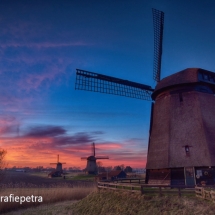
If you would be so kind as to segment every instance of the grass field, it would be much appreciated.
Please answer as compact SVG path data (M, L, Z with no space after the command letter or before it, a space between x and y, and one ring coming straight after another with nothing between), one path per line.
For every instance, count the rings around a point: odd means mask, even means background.
M45 205L42 205L38 207L7 213L7 215L37 215L35 214L48 215L46 214L55 215L59 214L64 215L120 215L206 215L215 215L215 204L209 201L208 201L194 197L188 197L166 196L161 197L155 196L140 196L140 195L123 192L107 191L96 191L91 193L83 199L79 201L64 201L64 202Z
M36 207L18 210L19 211L12 211L7 213L3 213L3 215L75 215L72 211L70 207L72 207L70 206L76 202L77 201L65 201L63 202L59 202L51 204L45 205L41 205Z
M208 214L215 215L215 204L211 202L196 198L197 197L182 197L180 198L176 196L165 196L161 197L157 196L140 196L140 195L123 192L107 191L101 191L96 193L92 193L82 200L71 205L70 207L73 214L82 215L93 215L97 214L112 215L177 215L201 215Z
M52 178L44 177L43 174L31 174L20 172L9 172L6 176L4 180L0 185L0 196L9 196L10 194L14 194L14 196L42 196L43 200L43 203L37 202L25 202L21 204L18 202L0 202L0 213L2 213L11 210L30 207L34 207L38 205L44 204L48 204L56 202L60 202L68 200L79 200L85 197L90 193L96 190L95 183L91 181L65 180L61 178Z
M82 180L87 181L95 181L95 176L93 175L87 175L84 173L69 173L65 175L65 179L68 180L72 180L76 181L79 180L84 181ZM48 173L40 172L36 173L29 173L30 175L35 176L41 177L43 178L47 178ZM61 180L64 178L62 177L55 177L57 178L52 178L52 180Z
M43 186L51 186L56 183L60 185L61 184L71 184L78 183L78 181L82 181L89 182L89 183L94 182L95 178L95 177L90 175L90 176L83 173L71 173L66 175L66 179L65 179L62 177L48 178L48 173L40 172L33 173L15 172L7 172L6 176L5 176L3 182L2 180L0 186L1 188L1 184L24 184L28 185L28 188L30 185Z
M106 190L97 191L94 181L84 180L88 178L84 175L73 175L72 177L65 180L61 178L55 179L46 178L39 174L12 173L7 175L5 180L0 187L1 196L8 195L11 193L18 196L39 195L43 196L43 203L26 203L21 205L18 203L0 203L0 214L15 215L32 215L36 214L47 215L63 214L78 215L157 215L201 215L205 214L210 215L215 215L215 203L195 197L195 195L184 195L180 198L176 195L166 195L159 197L156 193L152 195L142 195L135 193L120 191L121 192Z
M1 191L1 196L9 196L10 194L14 194L14 196L42 196L43 200L43 202L24 202L21 204L18 202L4 202L0 204L0 213L5 212L11 210L22 208L26 208L34 206L36 206L44 204L48 204L56 202L60 202L68 200L78 200L82 199L88 195L92 192L96 190L96 188L94 187L59 187L55 188L12 188L6 189Z
M71 176L71 180L75 180L88 181L95 181L95 176L93 175L77 174L79 175Z

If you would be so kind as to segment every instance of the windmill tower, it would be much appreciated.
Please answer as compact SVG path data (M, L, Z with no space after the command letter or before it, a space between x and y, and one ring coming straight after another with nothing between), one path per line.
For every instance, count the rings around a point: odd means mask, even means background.
M63 173L63 171L62 164L66 164L67 163L63 163L59 162L59 153L57 156L57 163L50 163L52 166L53 164L56 165L56 171L61 172L59 173Z
M105 156L100 156L96 157L95 152L95 144L93 141L92 146L92 155L88 157L84 157L80 158L83 160L87 160L87 164L86 169L87 174L97 174L98 170L97 168L96 161L98 159L109 159L109 157Z
M75 89L105 93L152 101L150 123L147 160L146 169L146 183L152 184L183 185L189 185L193 186L203 182L207 184L214 184L215 178L215 104L215 73L197 68L190 68L176 73L165 78L161 79L161 64L164 16L163 12L152 8L153 15L154 31L154 59L153 78L157 83L154 89L150 86L83 70L77 69L76 74L76 82Z

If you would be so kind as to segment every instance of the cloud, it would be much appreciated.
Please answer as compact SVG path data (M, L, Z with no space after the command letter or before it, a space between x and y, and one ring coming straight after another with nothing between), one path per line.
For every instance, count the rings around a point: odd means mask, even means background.
M52 138L52 145L71 145L84 144L89 143L95 141L97 136L103 134L103 132L101 131L87 132L79 132L75 133L72 135L67 135L67 130L60 126L44 125L41 126L31 127L28 131L24 133L23 138L34 138L38 140L45 138L43 137Z
M80 144L84 145L88 143L92 142L96 140L95 135L89 134L91 133L83 132L79 132L71 136L62 137L58 137L54 139L53 144L58 145L64 146L67 145L67 146L70 145L75 145Z
M25 137L35 137L39 138L48 137L55 137L61 135L66 134L66 130L59 126L40 126L42 127L36 126L38 127L31 128L30 131L25 134Z
M50 55L47 53L41 53L38 51L33 50L32 53L28 53L28 51L15 50L15 47L14 50L18 54L13 56L9 56L14 54L4 52L1 56L0 65L0 99L2 104L8 107L15 107L21 103L23 104L27 102L29 104L33 101L40 101L49 93L50 88L55 87L59 89L62 86L68 86L69 81L75 70L71 66L73 63L74 59L61 52Z
M16 135L19 129L19 123L20 123L14 116L6 115L0 115L0 135L2 136L14 134L15 133Z
M79 53L79 47L88 47L94 45L93 43L89 42L85 39L81 39L79 34L72 28L65 27L63 23L69 23L63 18L65 14L61 14L61 16L56 16L55 12L47 5L39 8L40 14L32 5L12 4L5 4L2 12L0 16L0 26L2 30L0 49L0 92L5 91L6 93L0 93L0 97L6 95L4 99L7 103L7 97L13 97L14 93L24 100L28 96L27 93L33 92L39 94L43 93L44 95L53 86L66 85L66 83L73 73L75 65L79 64L84 60L76 53ZM66 9L68 16L72 15L67 7ZM13 7L15 11L11 11ZM39 99L35 96L35 100Z

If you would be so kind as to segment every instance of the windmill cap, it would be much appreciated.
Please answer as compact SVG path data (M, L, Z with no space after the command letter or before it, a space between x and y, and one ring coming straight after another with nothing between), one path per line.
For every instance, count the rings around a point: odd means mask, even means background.
M86 159L89 160L96 160L95 156L90 156Z
M206 83L210 85L215 85L215 73L210 71L199 68L188 68L186 69L171 75L161 80L157 85L152 95L152 99L155 100L155 99L158 95L164 91L169 89L178 87L183 86L190 85L202 82L203 83L205 84ZM205 75L208 78L204 78Z

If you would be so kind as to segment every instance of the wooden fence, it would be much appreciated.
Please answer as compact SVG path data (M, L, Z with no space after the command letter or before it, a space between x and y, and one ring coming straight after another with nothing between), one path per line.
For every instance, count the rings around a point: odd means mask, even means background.
M114 182L117 183L133 183L144 184L145 183L145 179L141 178L123 178L121 179L114 179Z
M195 188L195 192L197 197L213 201L215 204L215 191L214 187L200 187L196 186Z
M187 186L176 186L158 185L138 185L130 184L118 183L114 183L98 182L98 186L97 184L98 189L107 189L111 190L124 191L129 192L138 193L142 195L149 194L159 194L159 196L161 196L165 194L171 194L180 196L183 194L195 194L195 190L193 187Z

